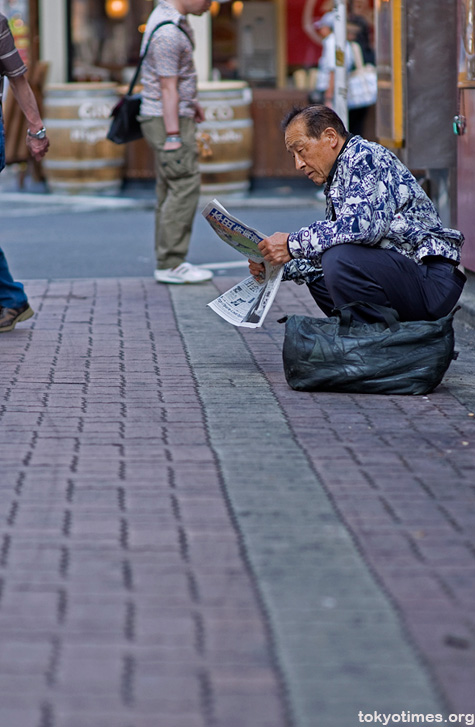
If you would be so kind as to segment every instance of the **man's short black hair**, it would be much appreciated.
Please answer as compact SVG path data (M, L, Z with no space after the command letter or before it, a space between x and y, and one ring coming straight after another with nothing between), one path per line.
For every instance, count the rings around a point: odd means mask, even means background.
M348 132L339 116L329 107L319 104L315 104L307 107L294 107L284 118L282 122L282 128L284 132L295 119L300 118L306 123L306 130L309 137L318 139L326 128L330 127L334 129L340 137L347 138Z

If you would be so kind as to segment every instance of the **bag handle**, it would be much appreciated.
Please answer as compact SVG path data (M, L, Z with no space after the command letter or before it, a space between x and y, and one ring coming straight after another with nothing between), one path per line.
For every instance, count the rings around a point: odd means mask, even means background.
M130 83L129 88L126 95L130 96L133 94L133 90L137 82L144 59L149 49L154 33L161 27L167 24L173 24L184 33L191 42L192 42L190 37L186 31L179 25L171 20L166 20L168 21L163 21L155 26L151 33L146 45L145 49L143 53L140 57L136 70L132 79Z
M363 56L361 47L358 42L354 41L350 43L353 53L354 61L356 70L361 70L364 66Z
M399 331L400 325L399 316L396 310L385 306L363 301L355 301L334 309L335 313L340 316L340 323L339 330L341 335L348 335L350 327L353 317L353 308L368 308L379 313L389 329L393 332Z

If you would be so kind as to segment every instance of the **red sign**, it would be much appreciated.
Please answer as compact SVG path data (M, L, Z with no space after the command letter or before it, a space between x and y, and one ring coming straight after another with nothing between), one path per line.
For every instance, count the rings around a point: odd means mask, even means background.
M287 53L289 66L297 66L305 68L316 67L321 53L321 46L310 39L303 29L304 12L315 21L319 18L333 6L332 0L288 0L287 5Z

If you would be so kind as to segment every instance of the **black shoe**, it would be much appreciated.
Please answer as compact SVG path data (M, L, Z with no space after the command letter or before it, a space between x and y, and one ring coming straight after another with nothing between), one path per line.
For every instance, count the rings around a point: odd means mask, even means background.
M17 323L25 321L32 317L34 312L27 301L25 304L18 308L12 308L0 307L0 332L7 332L13 330Z

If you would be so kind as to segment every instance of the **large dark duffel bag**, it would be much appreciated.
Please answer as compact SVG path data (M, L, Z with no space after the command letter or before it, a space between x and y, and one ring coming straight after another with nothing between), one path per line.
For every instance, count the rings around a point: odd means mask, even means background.
M283 354L284 371L288 384L294 389L301 391L329 391L355 393L388 394L426 394L432 392L441 381L452 359L456 357L454 350L453 312L443 318L433 321L416 321L400 322L396 311L390 308L359 302L355 302L334 310L332 317L319 319L306 316L293 315L286 320ZM353 320L352 310L362 306L377 311L385 322L365 323Z

